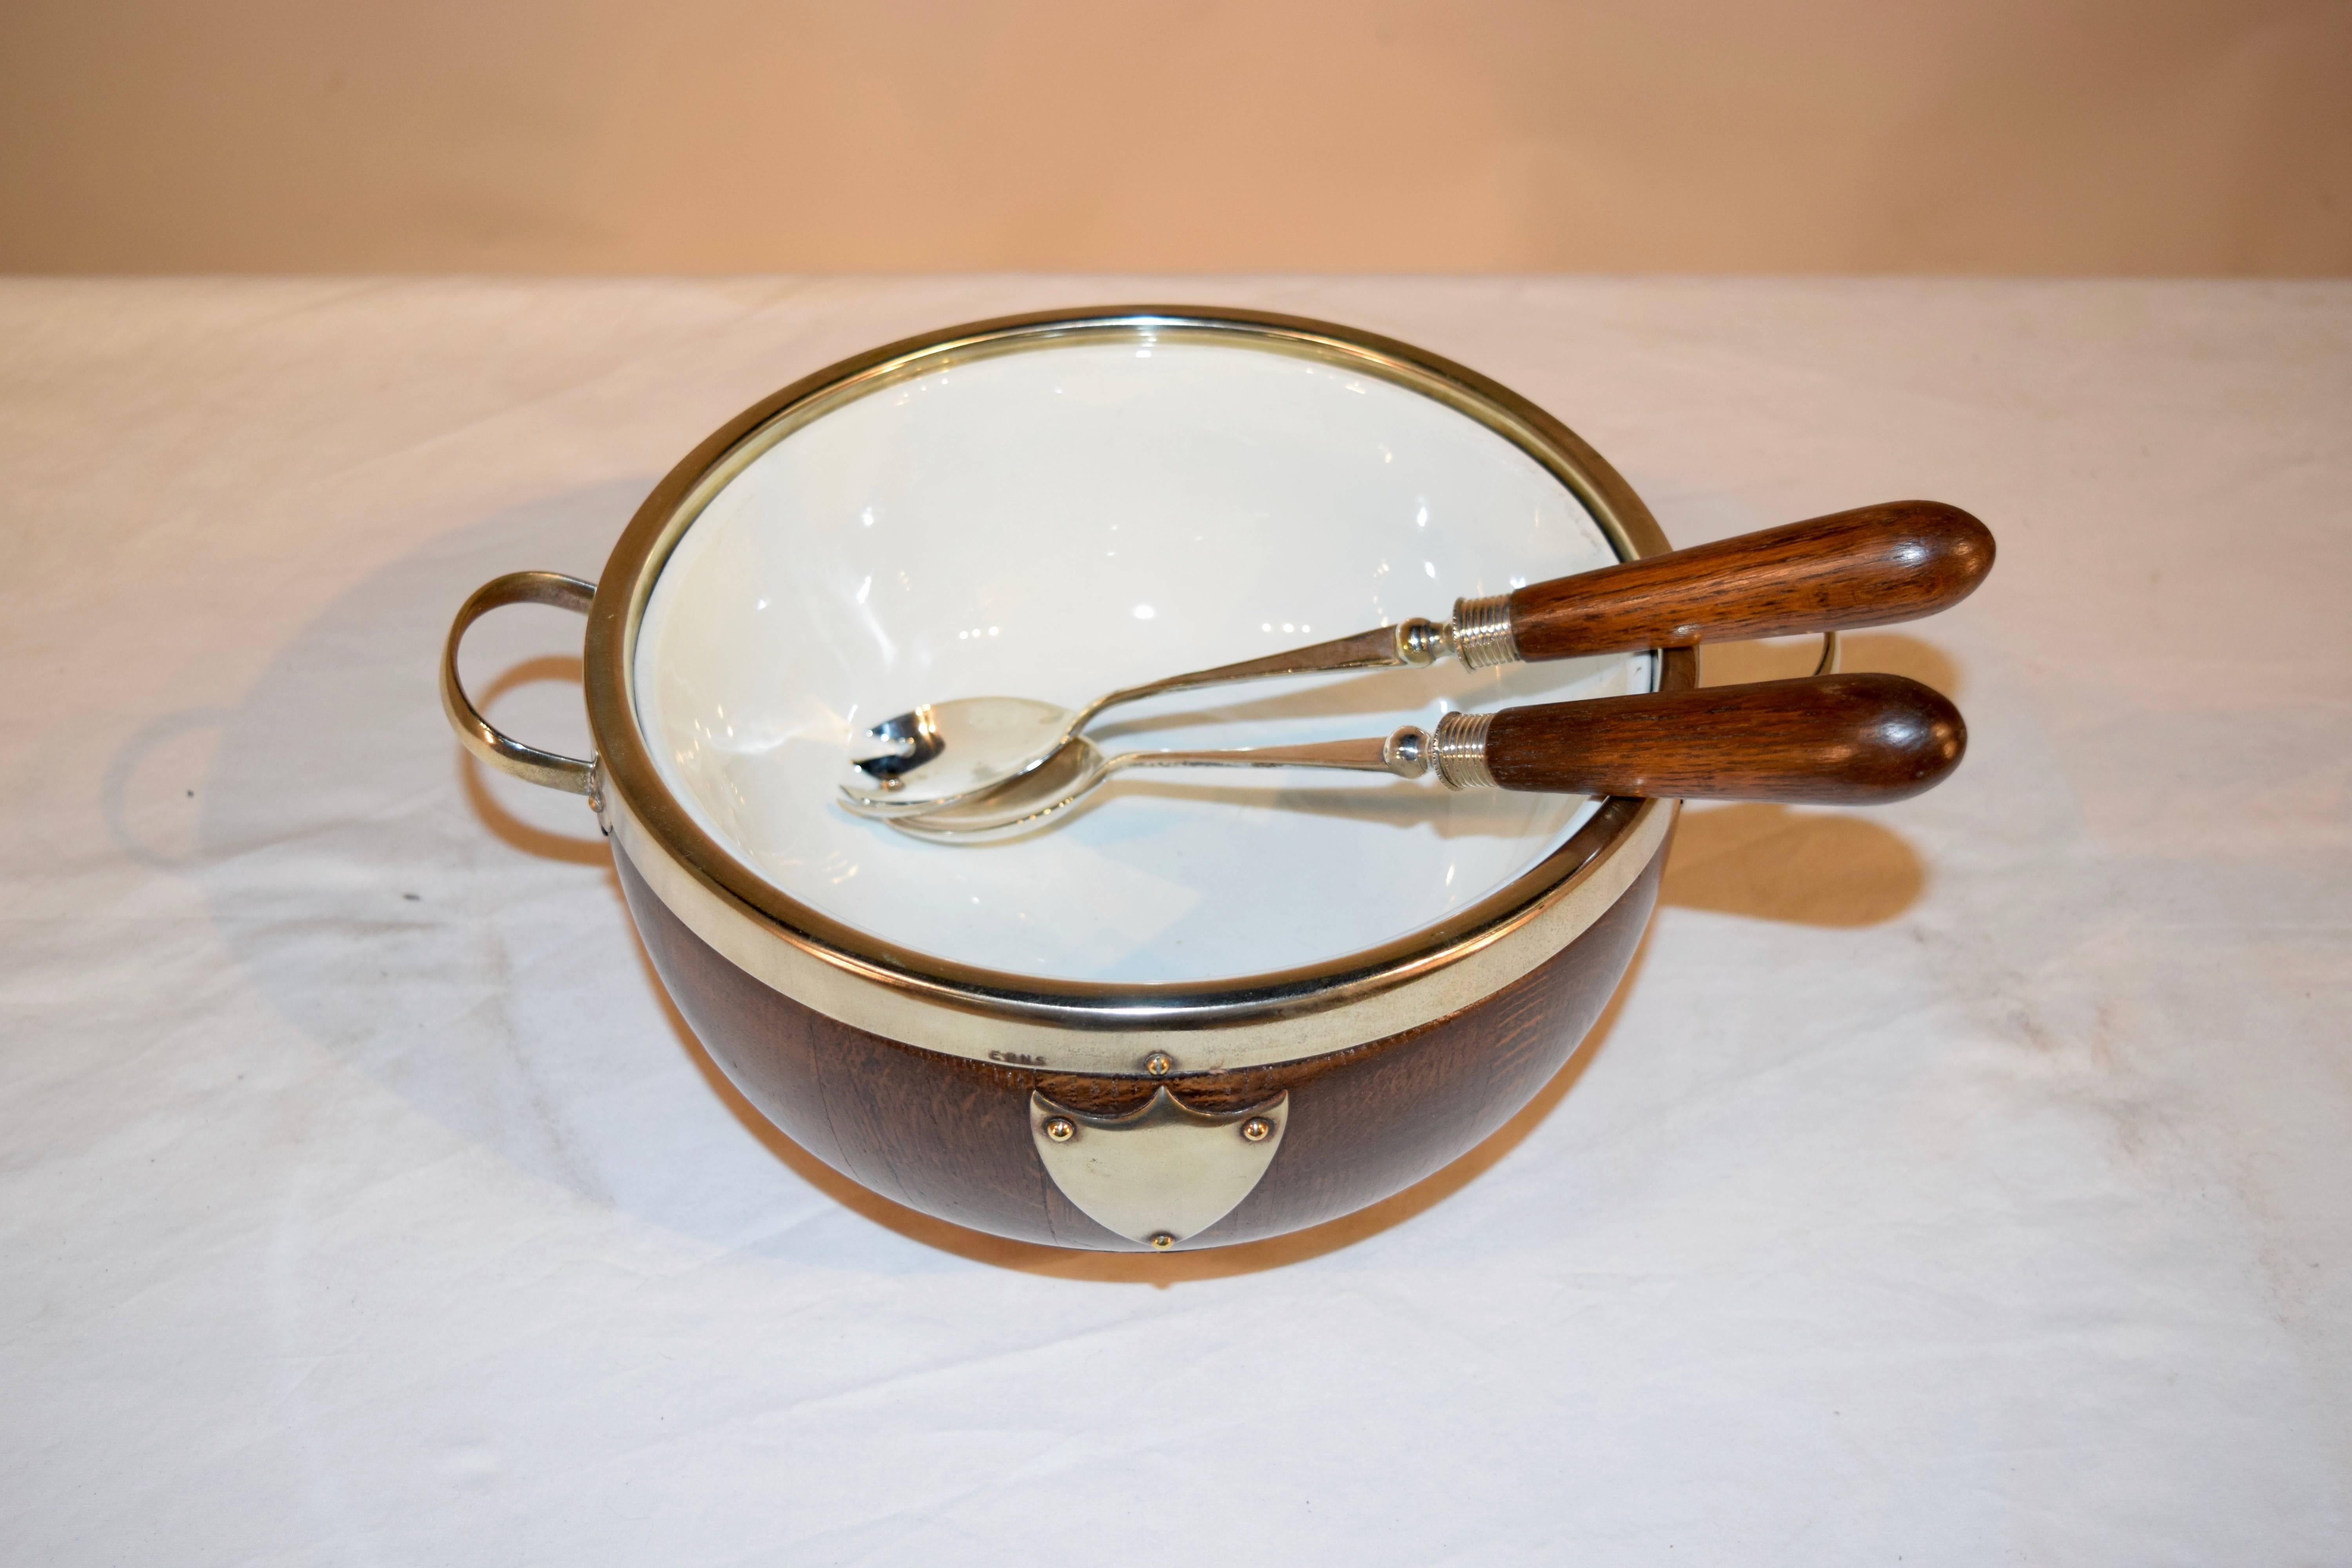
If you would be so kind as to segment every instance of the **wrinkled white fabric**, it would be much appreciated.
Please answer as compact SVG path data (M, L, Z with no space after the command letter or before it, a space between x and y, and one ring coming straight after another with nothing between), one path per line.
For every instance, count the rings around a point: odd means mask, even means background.
M2352 286L2098 283L988 279L606 283L14 282L0 286L0 775L5 789L0 1076L0 1561L26 1563L2341 1563L2352 1559ZM1580 1059L1500 1135L1420 1189L1314 1234L1224 1253L1144 1259L1055 1253L958 1232L864 1194L764 1129L697 1049L651 979L584 810L462 764L433 693L448 616L478 581L522 566L591 575L651 479L739 407L842 354L955 320L1109 297L1213 299L1353 322L1449 353L1535 397L1624 469L1678 543L1904 495L1952 500L1989 520L2001 544L1990 584L1952 615L1851 641L1849 663L1929 678L1969 713L1969 758L1941 790L1874 814L1692 807L1643 955ZM467 665L509 729L577 747L576 619L532 608L483 623ZM1711 679L1800 671L1795 647L1721 651Z

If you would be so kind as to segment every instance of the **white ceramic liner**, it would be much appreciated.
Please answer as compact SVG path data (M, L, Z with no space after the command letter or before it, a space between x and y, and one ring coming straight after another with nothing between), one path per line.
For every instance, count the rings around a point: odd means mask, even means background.
M664 780L705 829L790 897L890 942L953 961L1044 978L1143 983L1220 979L1328 961L1427 926L1517 878L1562 842L1593 808L1585 798L1445 791L1433 782L1324 773L1190 771L1122 775L1050 829L982 847L920 842L835 804L849 731L929 700L997 693L1076 705L1109 689L1423 615L1443 621L1454 599L1612 563L1616 553L1574 495L1504 438L1433 399L1352 371L1255 347L1193 342L1062 344L984 359L884 387L793 432L729 482L679 541L649 596L635 655L638 715ZM1108 748L1240 746L1380 734L1444 712L1649 689L1653 660L1643 655L1470 672L1459 666L1265 682L1169 697L1111 712L1090 731Z

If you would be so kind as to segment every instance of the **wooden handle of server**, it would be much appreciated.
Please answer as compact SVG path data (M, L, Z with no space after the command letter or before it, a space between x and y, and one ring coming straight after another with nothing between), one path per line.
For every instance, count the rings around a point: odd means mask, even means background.
M1545 659L1842 629L1911 620L1957 605L1984 579L1995 557L1993 536L1979 519L1944 503L1912 500L1857 509L1521 588L1509 595L1510 627L1521 658Z
M1502 788L1539 792L1801 804L1870 805L1903 799L1931 787L1956 767L1966 747L1966 726L1953 703L1923 684L1887 673L1822 677L1519 708L1496 712L1487 730L1484 752L1487 771Z

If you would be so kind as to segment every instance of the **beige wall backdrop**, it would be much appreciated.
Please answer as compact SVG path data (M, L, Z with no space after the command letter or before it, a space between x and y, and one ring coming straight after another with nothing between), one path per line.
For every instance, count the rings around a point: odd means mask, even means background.
M1662 0L1650 4L1160 0L11 0L0 9L0 268L21 271L307 270L709 271L986 269L1885 271L2310 275L2352 271L2352 4L2242 0Z

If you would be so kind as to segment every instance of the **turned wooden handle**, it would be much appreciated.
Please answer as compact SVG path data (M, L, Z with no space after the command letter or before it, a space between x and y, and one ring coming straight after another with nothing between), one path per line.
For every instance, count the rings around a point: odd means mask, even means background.
M1904 799L1935 785L1958 763L1966 746L1965 722L1951 702L1923 684L1895 675L1857 673L1504 710L1494 714L1484 746L1486 767L1501 787L1523 791L1763 802L1864 805Z
M1833 630L1905 621L1946 609L1968 596L1990 571L1996 551L1990 531L1973 515L1942 503L1912 500L1857 509L1521 588L1509 595L1510 626L1522 658L1544 659Z

